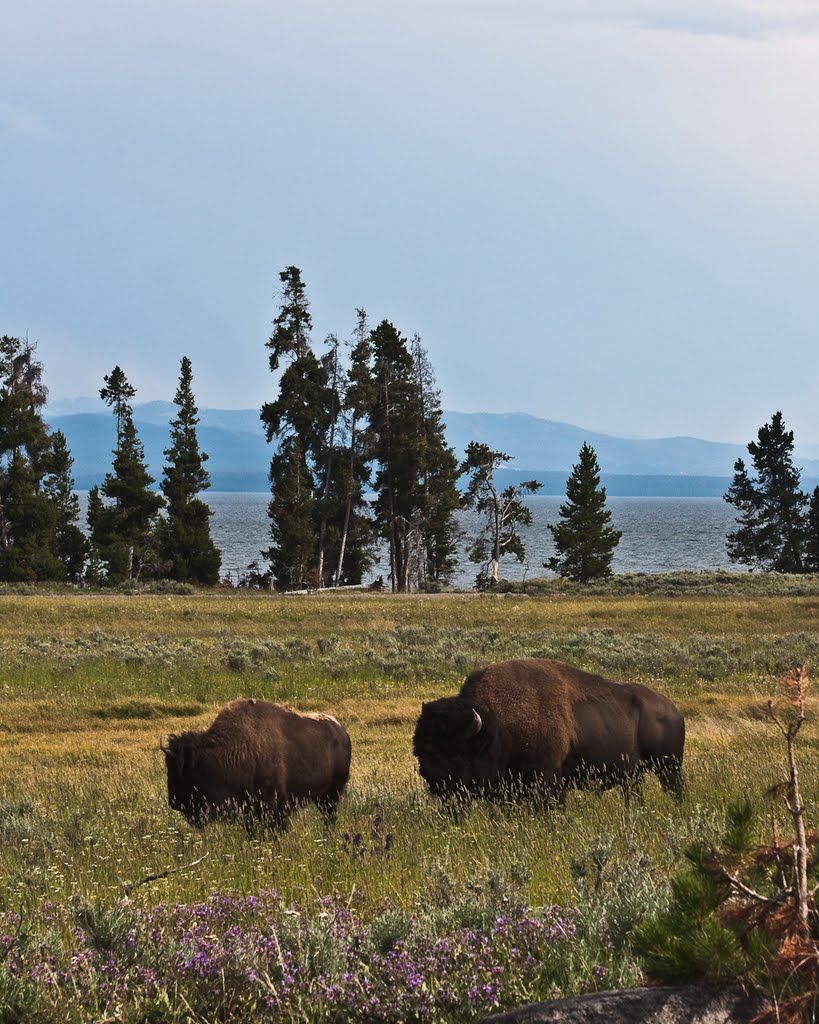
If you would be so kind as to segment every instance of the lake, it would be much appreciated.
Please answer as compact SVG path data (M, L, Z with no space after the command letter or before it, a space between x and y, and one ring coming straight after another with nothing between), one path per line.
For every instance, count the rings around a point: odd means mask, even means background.
M613 559L613 570L618 573L633 572L655 573L668 571L736 568L726 557L725 533L734 528L735 510L719 498L611 497L607 503L612 512L612 525L624 533ZM222 554L223 575L229 574L233 580L254 560L261 561L260 551L269 545L267 507L270 496L265 492L208 492L203 496L213 510L212 535ZM554 552L546 523L557 523L559 506L566 499L556 496L533 496L526 500L533 513L533 525L523 532L527 558L522 564L513 559L501 560L501 576L511 580L547 575L541 564ZM461 587L471 587L479 568L464 557L452 583ZM476 530L478 520L473 512L458 513L459 524L469 532ZM387 562L383 560L371 571L370 580L382 574L386 584L389 575Z

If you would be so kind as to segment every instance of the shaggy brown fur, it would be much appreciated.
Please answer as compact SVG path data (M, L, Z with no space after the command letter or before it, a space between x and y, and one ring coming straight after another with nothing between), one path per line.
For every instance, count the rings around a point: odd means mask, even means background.
M458 696L424 704L415 730L414 747L421 774L434 792L444 796L460 786L477 793L513 785L542 787L559 796L568 784L633 785L646 770L655 770L665 788L679 794L685 730L682 716L672 701L642 685L617 683L558 661L547 659L523 659L493 664L468 676Z
M166 758L169 804L194 824L242 811L248 823L259 818L283 828L294 805L310 800L331 816L350 775L351 745L347 732L333 716L317 713L303 713L262 700L242 699L231 702L220 711L210 728L203 732L187 732L171 736L166 747L160 743Z

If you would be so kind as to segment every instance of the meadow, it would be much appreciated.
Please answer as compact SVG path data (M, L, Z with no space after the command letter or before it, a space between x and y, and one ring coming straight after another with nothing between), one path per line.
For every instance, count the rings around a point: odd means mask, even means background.
M760 808L759 837L770 827L764 792L786 776L784 747L763 709L780 673L798 663L817 664L819 589L816 579L676 573L668 577L624 577L597 589L536 586L528 593L411 595L355 594L274 595L228 590L191 593L44 593L32 588L0 589L0 1022L17 1021L468 1020L527 1000L633 984L642 977L628 937L642 916L666 905L669 880L689 843L718 836L728 800L747 793ZM687 718L686 793L680 805L649 779L642 800L625 803L620 792L572 792L564 807L479 803L454 815L444 814L420 785L410 741L421 701L454 693L469 670L494 660L525 656L557 657L618 679L644 682L673 698ZM353 740L353 775L332 828L310 807L298 812L285 836L247 835L239 825L215 824L197 832L167 807L160 736L209 724L220 704L239 696L258 696L338 716ZM808 807L819 797L819 720L811 713L800 737L799 755Z

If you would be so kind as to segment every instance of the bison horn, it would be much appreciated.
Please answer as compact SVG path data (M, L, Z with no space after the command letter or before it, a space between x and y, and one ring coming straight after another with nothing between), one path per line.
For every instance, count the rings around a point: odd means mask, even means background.
M170 752L170 748L165 746L162 741L162 739L160 736L159 742L159 746L161 751L166 754Z
M472 707L472 719L466 733L466 738L473 738L481 729L483 724L480 716L476 710Z

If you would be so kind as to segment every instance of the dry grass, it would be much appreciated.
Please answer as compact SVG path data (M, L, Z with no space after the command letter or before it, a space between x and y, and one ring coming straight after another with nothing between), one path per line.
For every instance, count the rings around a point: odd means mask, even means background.
M782 776L781 751L759 708L784 660L809 660L819 602L814 597L508 597L464 595L395 598L383 595L285 597L216 592L191 596L101 595L0 597L0 910L45 897L65 901L74 893L117 894L125 881L209 854L197 869L173 875L145 891L148 900L200 898L215 888L251 889L273 883L288 894L353 889L375 905L387 894L403 907L423 905L436 885L463 885L492 871L524 877L532 902L571 902L577 896L578 864L603 843L610 865L638 865L660 892L687 842L715 834L726 800L739 792L759 795ZM572 794L565 808L547 813L527 806L479 806L457 820L444 817L420 787L411 752L411 736L421 700L454 692L468 669L493 659L540 653L558 655L620 678L642 679L676 699L688 720L687 795L680 807L649 782L644 804L626 807L619 792ZM347 725L354 743L354 771L336 831L326 832L314 811L298 815L288 836L249 840L239 828L215 827L197 833L166 807L159 735L208 725L220 703L240 695L257 695L334 713ZM396 841L388 861L371 849L363 859L351 858L344 833L369 836L374 815L381 814ZM819 728L810 720L801 743L810 800L819 797Z

